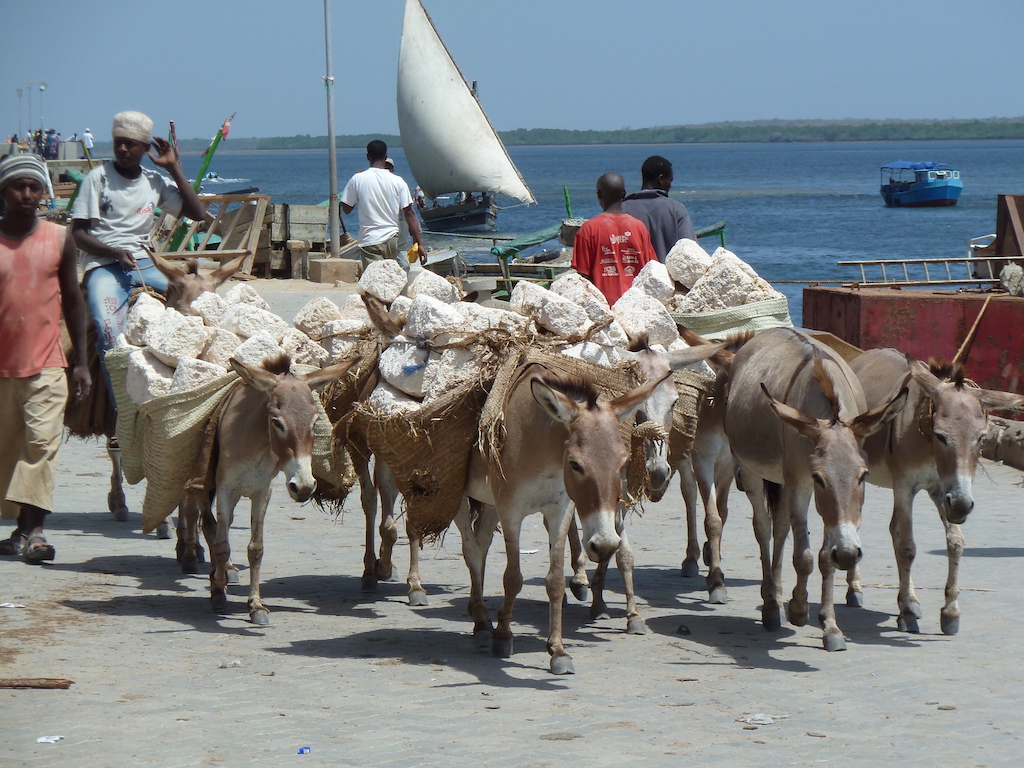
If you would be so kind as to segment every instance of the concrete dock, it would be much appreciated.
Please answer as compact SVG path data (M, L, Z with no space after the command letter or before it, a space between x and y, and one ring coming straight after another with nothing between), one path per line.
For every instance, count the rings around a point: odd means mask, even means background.
M500 660L472 648L467 576L455 527L422 552L421 571L430 606L414 609L406 604L404 535L395 553L400 579L360 591L364 523L355 490L339 518L293 502L278 484L267 517L262 595L271 612L271 627L252 625L246 613L248 502L237 508L231 543L244 583L230 588L228 612L210 611L207 577L183 575L174 559L174 542L141 535L142 485L128 488L131 521L117 524L105 507L110 465L101 442L72 440L61 446L58 497L46 531L57 560L42 566L0 557L0 678L65 678L75 682L66 690L0 689L0 764L7 766L475 766L922 766L1019 766L1024 745L1024 525L1021 518L1023 472L985 460L975 482L976 509L963 528L967 544L961 567L961 634L943 637L938 626L947 566L943 532L934 508L924 494L917 497L915 582L924 612L919 636L896 631L896 572L888 530L891 494L869 487L862 529L865 608L843 605L844 582L837 581L837 615L850 649L832 655L823 650L816 618L821 577L810 578L812 624L767 634L758 621L760 570L746 497L734 491L722 548L730 603L708 606L703 578L681 578L686 516L677 487L628 523L636 558L636 588L650 634L627 636L619 575L609 574L611 619L590 621L588 607L569 596L563 628L577 674L558 678L547 672L546 535L539 516L526 520L522 545L525 585L515 608L515 657ZM492 547L486 595L493 616L499 604L504 552L500 537ZM289 319L309 296L299 291L273 295L258 287L277 312ZM811 510L812 542L820 541L821 521ZM795 579L789 566L783 577L787 594ZM318 285L309 295L331 295Z

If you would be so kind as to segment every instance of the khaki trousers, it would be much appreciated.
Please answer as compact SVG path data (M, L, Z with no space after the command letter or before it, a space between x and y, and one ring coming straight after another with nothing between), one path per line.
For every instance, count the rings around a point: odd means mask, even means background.
M399 240L398 235L382 243L359 247L362 267L363 272L373 262L388 259L395 260L407 273L411 269L408 260L403 254L399 256L398 245Z
M63 418L68 393L66 375L63 368L46 368L37 375L23 378L0 378L0 484L0 512L5 520L17 519L22 504L28 504L48 511L52 509L57 464L56 457L63 430Z

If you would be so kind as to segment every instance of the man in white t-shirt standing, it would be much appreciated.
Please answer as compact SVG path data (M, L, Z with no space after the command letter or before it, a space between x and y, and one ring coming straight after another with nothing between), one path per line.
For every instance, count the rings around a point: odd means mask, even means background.
M94 138L89 129L90 128L86 128L81 140L85 149L89 150L89 155L91 156L94 143Z
M413 209L413 200L407 183L387 168L387 146L383 141L373 140L367 146L367 158L371 167L354 175L345 187L340 199L343 212L348 215L359 203L359 219L360 227L358 241L363 270L372 262L384 259L395 259L405 270L409 270L409 261L398 253L400 215L405 218L412 240L419 248L420 264L426 264L427 252L416 215Z

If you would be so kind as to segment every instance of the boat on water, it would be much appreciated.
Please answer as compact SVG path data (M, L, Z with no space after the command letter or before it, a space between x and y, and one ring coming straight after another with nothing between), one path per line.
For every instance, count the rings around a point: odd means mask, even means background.
M963 186L959 171L944 164L929 161L911 162L901 160L881 167L881 185L880 192L887 207L939 207L955 205L959 199Z
M403 24L397 85L397 114L403 148L411 173L426 197L434 201L418 208L425 230L440 232L494 230L498 210L493 195L499 192L531 205L535 199L483 111L473 89L467 83L439 36L420 0L407 0ZM438 200L443 194L460 194L464 198L451 204Z

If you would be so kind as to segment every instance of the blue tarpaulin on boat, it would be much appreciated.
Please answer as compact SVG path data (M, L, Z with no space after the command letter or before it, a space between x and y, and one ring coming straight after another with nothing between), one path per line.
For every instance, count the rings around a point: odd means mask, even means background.
M921 170L926 170L947 167L945 163L940 163L927 161L919 162L910 162L901 160L881 167L883 170L890 169Z

